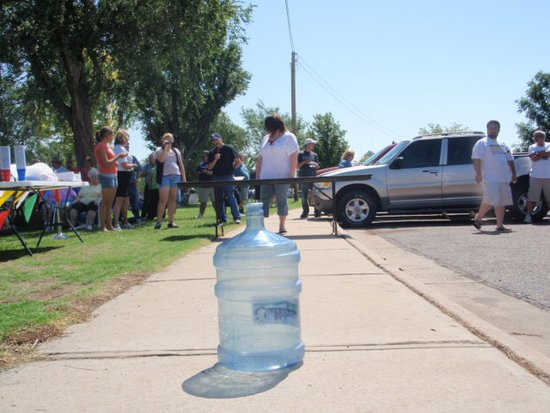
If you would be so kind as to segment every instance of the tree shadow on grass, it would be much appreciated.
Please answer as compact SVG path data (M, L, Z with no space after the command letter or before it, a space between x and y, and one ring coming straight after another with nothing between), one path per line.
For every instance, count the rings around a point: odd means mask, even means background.
M199 234L197 235L175 235L166 237L161 239L160 241L174 242L181 241L191 240L199 238L210 239L211 241L214 237L214 235Z
M24 257L28 257L29 255L22 245L20 248L4 250L0 250L0 262L5 262L13 260ZM64 247L58 246L51 246L49 247L31 248L31 252L33 253L33 257L43 252L46 252Z

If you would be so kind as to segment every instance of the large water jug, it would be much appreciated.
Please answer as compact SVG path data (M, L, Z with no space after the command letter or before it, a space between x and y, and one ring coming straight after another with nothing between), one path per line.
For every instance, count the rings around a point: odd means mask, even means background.
M218 347L218 359L226 367L234 370L247 371L262 371L278 369L292 366L302 362L304 355L304 344L301 338L299 299L301 288L298 272L300 255L295 242L271 232L264 228L262 203L250 203L247 209L247 226L244 232L219 245L214 256L214 263L217 273L215 292L218 299L219 327L220 343Z

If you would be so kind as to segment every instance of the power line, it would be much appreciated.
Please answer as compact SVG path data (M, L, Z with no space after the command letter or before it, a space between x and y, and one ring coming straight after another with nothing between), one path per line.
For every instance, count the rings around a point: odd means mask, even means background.
M289 8L288 4L288 0L285 0L285 4L287 17L287 22L291 47L292 52L295 52L295 48L294 45L292 32L291 25Z
M320 74L316 72L314 68L305 61L303 57L299 55L298 63L312 78L315 81L328 93L341 104L361 120L378 130L388 137L395 138L402 135L381 124L368 116L360 109L342 95L323 78Z

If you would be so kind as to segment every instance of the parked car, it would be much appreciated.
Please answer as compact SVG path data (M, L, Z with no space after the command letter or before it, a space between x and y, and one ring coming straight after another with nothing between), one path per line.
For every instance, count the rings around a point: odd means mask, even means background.
M482 187L475 182L475 174L472 164L471 155L474 144L485 135L481 132L467 132L469 133L442 134L421 136L398 143L373 165L339 169L328 173L323 176L350 176L350 181L336 182L336 211L332 211L332 185L329 181L315 186L312 196L316 210L329 214L336 213L338 221L349 227L366 227L375 219L377 212L402 213L423 213L468 212L479 207L482 196ZM510 211L516 219L523 219L525 214L531 162L526 155L515 155L516 170L518 178L512 189L514 203ZM541 220L547 213L546 202L537 206L533 215L534 220ZM354 180L353 175L372 174L369 180Z
M385 146L380 150L372 155L363 162L363 166L368 166L374 164L397 144L393 142L390 144ZM326 168L319 169L315 172L317 176L341 168L338 166L332 166Z

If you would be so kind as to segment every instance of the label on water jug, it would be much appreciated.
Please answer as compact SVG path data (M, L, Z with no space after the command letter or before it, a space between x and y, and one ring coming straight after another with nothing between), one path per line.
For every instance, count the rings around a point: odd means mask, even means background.
M299 325L298 312L298 300L285 300L285 301L254 303L253 304L253 312L254 322L257 324L280 324L297 326Z

